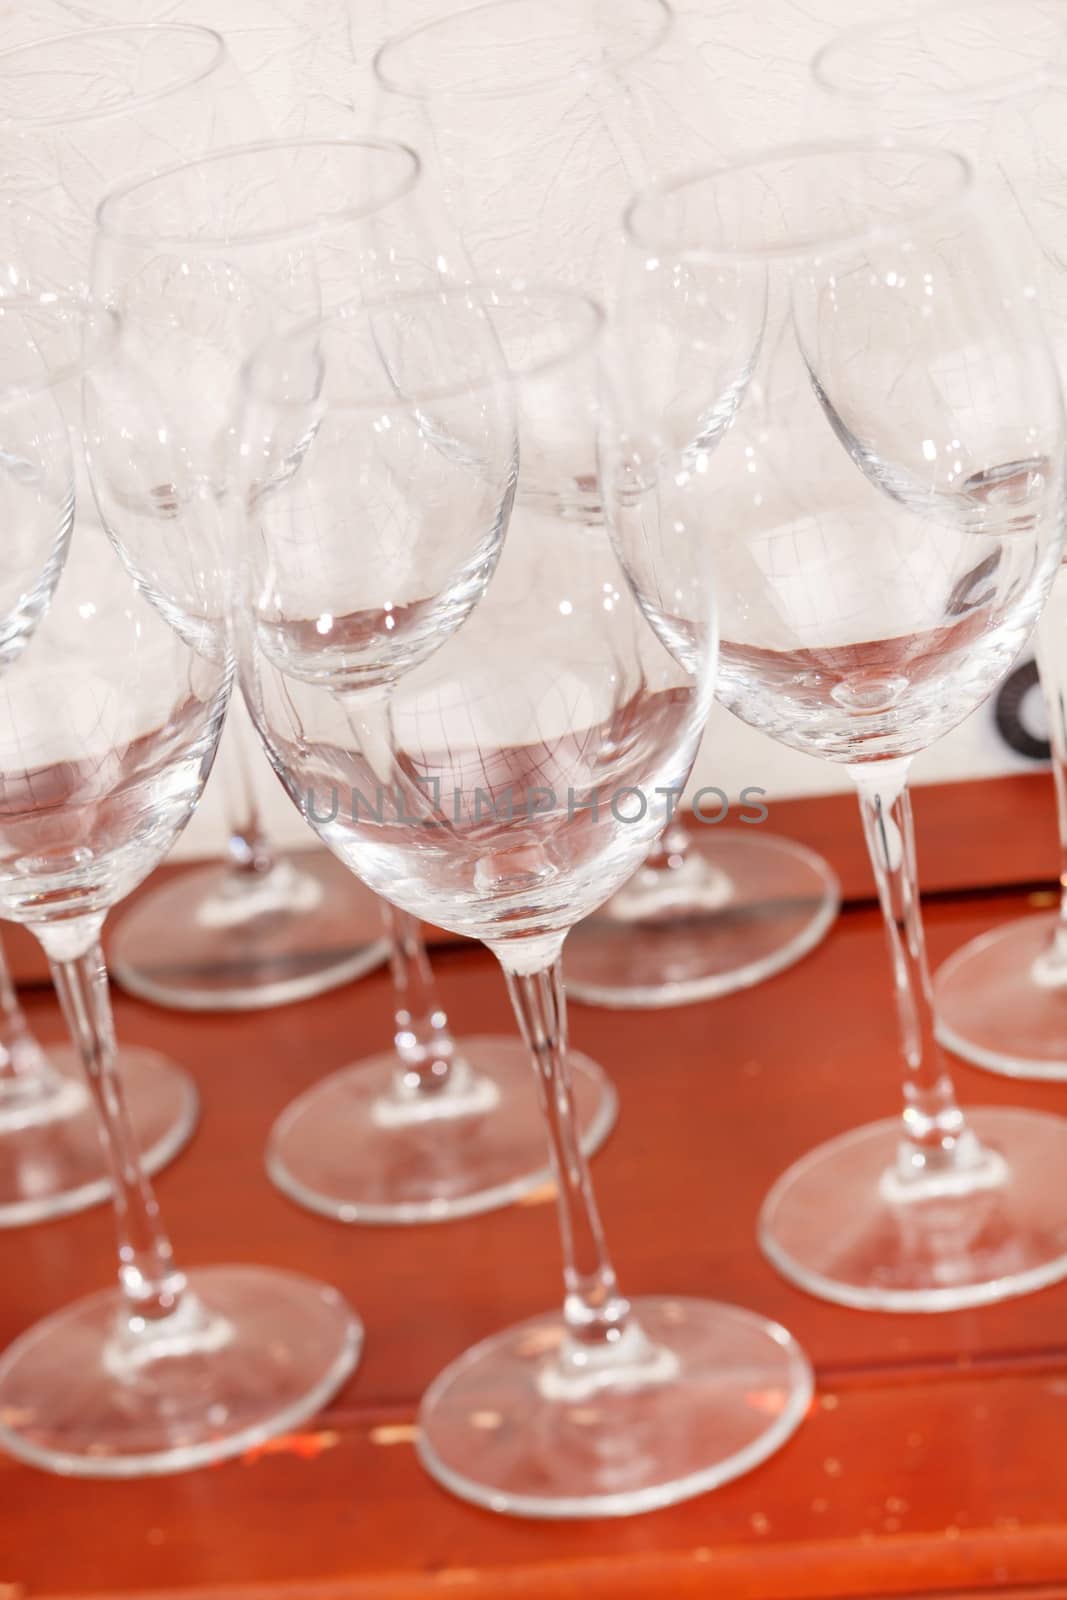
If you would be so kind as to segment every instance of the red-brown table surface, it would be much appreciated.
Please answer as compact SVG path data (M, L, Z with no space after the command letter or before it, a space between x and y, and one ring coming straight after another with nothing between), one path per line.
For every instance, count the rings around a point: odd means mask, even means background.
M841 872L848 903L834 930L815 954L770 983L715 1003L644 1014L572 1007L574 1042L603 1061L621 1091L621 1121L594 1168L617 1267L628 1291L718 1295L781 1319L803 1340L818 1370L818 1399L803 1429L770 1463L725 1488L669 1511L617 1522L538 1523L499 1518L456 1501L423 1476L411 1443L419 1392L443 1365L474 1341L558 1298L558 1252L549 1197L468 1221L414 1228L356 1229L304 1214L270 1187L261 1160L269 1124L291 1097L323 1074L383 1044L391 1023L384 972L300 1006L229 1017L181 1016L115 996L120 1036L163 1049L190 1068L203 1094L202 1123L189 1149L158 1179L158 1191L184 1263L245 1260L289 1266L334 1281L361 1311L368 1332L364 1361L344 1391L302 1434L244 1460L173 1478L121 1484L62 1481L0 1457L0 1598L71 1595L285 1596L289 1600L595 1597L968 1595L999 1586L1042 1596L1067 1596L1067 1284L990 1308L936 1317L871 1315L825 1305L788 1286L762 1259L753 1240L759 1201L781 1168L817 1142L895 1108L898 1076L885 954L852 802L839 799L775 804L769 826L821 847ZM1045 775L917 792L930 954L936 963L974 933L1046 903L1056 858L1050 783ZM69 1220L0 1234L0 1343L65 1301L101 1286L113 1271L108 1213L99 1208ZM434 953L452 1022L458 1031L511 1028L504 987L486 953L458 944ZM958 1087L966 1104L1024 1104L1067 1113L1067 1087L1014 1084L960 1065ZM23 989L32 1020L46 1039L62 1033L51 994L31 985Z

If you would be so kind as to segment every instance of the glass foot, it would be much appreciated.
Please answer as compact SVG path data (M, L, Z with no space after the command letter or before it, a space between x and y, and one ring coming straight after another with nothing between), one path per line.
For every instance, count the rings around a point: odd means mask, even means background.
M360 1323L335 1290L293 1273L247 1266L200 1268L189 1275L187 1295L174 1315L146 1332L131 1331L128 1305L117 1288L83 1299L47 1318L19 1338L0 1358L0 1448L38 1467L67 1475L126 1478L185 1470L236 1455L302 1423L331 1397L355 1366L363 1340Z
M681 866L675 870L643 868L626 886L569 934L564 951L564 968L568 998L605 1007L655 1008L713 998L762 981L798 961L821 941L837 916L840 888L830 867L811 850L754 826L743 830L707 826L693 833Z
M947 1048L977 1066L1006 1076L1067 1081L1067 969L1057 970L1052 957L1053 936L1060 920L1058 910L1004 925L967 943L940 967L933 982L938 1038Z
M222 1011L262 1008L301 1000L355 979L386 961L389 947L383 939L353 945L352 927L373 925L378 917L374 897L330 853L310 851L279 857L270 871L260 875L221 862L190 868L142 897L117 920L109 944L109 970L114 980L130 993L156 1004L185 1010Z
M0 1227L21 1226L67 1215L110 1199L111 1190L97 1117L81 1068L70 1048L48 1046L47 1059L58 1079L55 1090L11 1117L0 1116ZM194 1131L198 1116L198 1092L187 1074L151 1049L120 1047L118 1058L129 1117L149 1175L157 1173L184 1147Z
M868 1125L818 1147L789 1168L770 1191L760 1214L759 1239L766 1256L786 1278L818 1297L859 1309L938 1312L991 1303L1035 1290L1067 1276L1067 1197L1060 1176L1067 1167L1067 1120L1053 1115L1010 1108L984 1108L966 1112L968 1127L990 1157L973 1177L901 1184L896 1175L902 1127L898 1118Z
M531 1517L591 1517L631 1515L672 1504L713 1488L755 1467L782 1446L805 1416L814 1390L811 1369L801 1349L786 1329L745 1310L713 1302L656 1297L632 1302L648 1357L591 1383L592 1393L559 1395L555 1381L565 1329L559 1313L537 1317L484 1341L460 1357L432 1383L421 1404L417 1449L429 1473L458 1496L496 1511Z
M551 1181L547 1142L528 1051L517 1038L475 1037L456 1041L459 1069L453 1076L454 1089L431 1100L399 1100L393 1088L399 1062L391 1050L357 1062L312 1087L283 1112L271 1132L266 1158L268 1175L279 1188L306 1208L345 1222L392 1224L450 1220L498 1208ZM600 1067L577 1051L571 1053L575 1104L585 1152L590 1155L604 1142L617 1117L617 1094Z

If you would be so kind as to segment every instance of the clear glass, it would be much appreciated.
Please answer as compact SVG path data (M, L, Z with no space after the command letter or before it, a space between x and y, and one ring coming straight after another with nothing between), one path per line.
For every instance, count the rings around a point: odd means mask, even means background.
M64 419L55 402L55 385L65 368L77 364L68 324L47 295L10 295L0 301L0 351L4 376L0 395L0 505L7 534L5 571L0 583L0 675L17 661L48 608L66 558L73 522L75 471ZM0 1226L19 1226L76 1211L109 1197L110 1183L91 1104L79 1063L68 1050L46 1053L31 1034L0 951ZM184 1145L196 1125L197 1097L191 1081L152 1050L126 1050L122 1062L134 1134L148 1170L157 1171Z
M107 187L243 141L263 130L262 114L234 66L221 35L200 26L163 23L100 26L0 52L0 150L5 172L5 208L0 220L0 258L6 273L5 285L83 293L89 288L94 212ZM224 767L230 841L224 861L190 871L140 899L116 928L112 943L113 976L144 999L194 1009L235 1009L280 1003L356 977L383 961L386 947L378 939L354 947L348 931L356 917L350 880L328 858L276 855L262 829L253 785L244 779L239 756Z
M54 428L52 384L59 355L46 303L31 316L26 297L53 294L82 296L89 287L93 213L107 183L232 139L255 123L258 112L219 35L208 28L169 24L88 27L0 52L0 157L5 175L4 205L0 210L0 292L14 309L0 317L0 347L7 400L2 399L5 467L0 484L9 555L0 584L0 670L35 622L59 576L71 525L73 479L35 483L24 470L37 446L39 427ZM0 1225L58 1216L107 1198L111 1190L88 1096L76 1081L82 1071L68 1051L23 1060L22 1096L32 1093L37 1109L31 1126L8 1123L0 1145ZM195 1125L198 1099L191 1080L154 1051L125 1049L120 1052L131 1122L148 1170L154 1172L185 1144ZM38 512L56 513L50 536L29 510L34 495ZM51 537L50 549L37 548L40 537Z
M785 1329L737 1308L678 1298L625 1299L610 1264L579 1134L567 1044L560 954L568 927L633 874L685 782L709 710L715 649L706 563L659 572L674 594L675 636L666 643L638 606L604 527L596 443L600 423L598 350L601 312L573 291L483 285L422 301L408 340L409 306L395 302L316 324L263 351L250 370L243 436L246 463L275 460L289 438L313 439L296 470L265 488L261 470L246 481L247 553L238 603L242 682L253 715L274 764L317 832L370 886L404 910L484 941L500 959L534 1069L558 1196L565 1279L564 1308L490 1338L458 1359L430 1386L419 1413L418 1450L429 1471L455 1493L492 1509L527 1516L627 1515L683 1499L747 1470L779 1446L803 1417L811 1394L810 1368ZM518 476L500 562L458 627L436 599L387 626L374 572L339 538L328 556L289 535L316 504L317 470L330 462L321 401L347 321L370 354L360 414L378 417L377 434L433 463L429 480L405 471L396 548L415 552L428 513L440 560L461 564L477 533L488 452L470 446L470 388L454 389L458 352L471 351L470 304L483 306L517 397ZM406 383L393 351L410 343L441 376L445 401ZM373 483L359 495L331 494L340 527L364 526L374 504ZM312 593L275 616L294 558ZM342 644L353 623L338 620L357 606L360 674L354 677ZM344 440L363 436L336 396L333 425ZM451 518L435 514L434 482L444 472ZM375 363L390 374L404 404L373 378ZM316 614L332 622L318 637L305 618ZM420 636L406 618L433 617ZM318 360L301 379L308 347Z
M416 144L453 229L451 269L467 277L552 277L585 292L609 290L623 249L621 214L635 187L676 162L680 124L689 93L707 86L693 84L671 49L674 17L665 0L493 0L433 18L385 41L374 60L381 127ZM713 126L699 123L686 130L695 149L712 151Z
M73 1213L111 1198L111 1182L95 1111L77 1052L67 1047L43 1046L34 1035L19 1004L8 966L0 947L0 1228L22 1226ZM199 1099L192 1081L152 1049L122 1047L116 1058L134 1142L146 1172L153 1176L183 1148L196 1126Z
M0 916L29 926L44 947L96 1114L112 1187L118 1247L118 1287L66 1307L25 1332L0 1356L0 1447L38 1466L67 1474L122 1477L176 1470L229 1456L309 1416L350 1372L358 1355L361 1328L335 1291L290 1274L253 1267L200 1269L186 1276L177 1265L138 1151L119 1071L100 937L106 913L153 869L191 815L210 768L230 690L231 662L217 566L199 569L197 604L178 630L133 577L87 501L76 495L73 532L59 583L32 638L0 679ZM90 312L84 373L67 361L56 367L51 398L75 441L84 436L83 398L116 360L119 339L111 316ZM79 307L57 300L51 305L55 329L77 356L84 322Z
M714 93L675 32L673 10L660 0L492 0L424 23L388 40L375 59L383 126L407 134L424 155L429 178L441 193L457 241L447 264L454 273L557 280L611 303L625 246L621 216L634 191L676 167L680 147L694 159L720 159ZM653 845L635 877L568 940L567 993L574 999L608 1006L666 1006L723 994L766 978L797 960L821 940L836 915L840 895L833 873L818 857L762 830L701 828L695 836L679 826Z
M101 210L95 279L102 294L116 299L126 316L119 386L101 398L104 435L119 414L150 455L154 429L179 430L188 444L182 484L159 473L128 483L123 462L98 474L107 516L121 521L148 583L180 608L196 567L187 567L186 511L207 488L222 506L230 489L229 406L244 359L275 321L314 311L362 285L372 294L387 285L408 292L435 278L431 225L417 196L418 162L408 147L378 140L310 141L245 148L154 177L110 198ZM267 1169L288 1194L320 1211L352 1221L409 1222L463 1214L499 1205L544 1180L546 1156L531 1110L528 1076L517 1042L482 1038L453 1051L439 1003L427 993L416 1021L406 1020L415 973L429 971L416 928L391 944L399 1037L415 1029L405 1068L392 1056L375 1056L327 1079L285 1112L271 1139ZM362 627L373 643L380 622L395 641L433 636L443 623L425 597L434 593L459 621L496 560L503 511L490 500L472 516L479 536L456 569L448 537L458 515L473 515L467 499L450 508L449 459L403 453L411 432L386 451L370 410L357 434L332 440L314 487L321 500L307 535L329 557L350 538L345 506L373 490L374 550L369 552L383 618L356 618L346 639L357 650ZM506 492L512 442L504 398L487 387L462 425L474 429L469 448L488 451L498 493ZM470 352L455 352L456 372L487 371L486 330L473 306L452 321L456 337L470 337ZM612 1123L615 1098L602 1074L590 1063L586 1137L599 1143ZM396 472L415 472L443 527L426 513L413 550L413 529L395 520L404 495ZM332 855L313 881L345 884L340 901L366 916L367 893ZM348 325L349 339L336 363L359 395L372 358ZM261 925L307 965L307 937L290 939L275 891ZM412 336L395 353L400 374L421 392L428 379ZM307 588L304 549L292 549L293 595L277 599L294 605ZM254 857L241 870L263 899L274 875L258 871ZM325 609L309 627L316 642L333 632ZM132 918L128 939L138 938L152 909L146 903ZM433 1054L432 1068L413 1083L415 1057ZM289 986L289 998L308 991L314 970ZM285 894L296 924L307 923L288 885ZM221 942L232 937L224 917L215 917ZM218 408L203 405L204 393L218 394ZM320 909L310 927L325 934ZM369 947L381 959L386 942ZM168 932L166 960L175 960Z
M788 147L649 191L631 208L626 353L635 410L631 451L619 489L621 535L640 589L669 624L669 606L644 568L661 546L712 544L720 603L719 695L734 713L788 746L844 764L855 780L889 942L904 1081L904 1118L851 1132L805 1156L779 1179L762 1208L762 1247L786 1276L819 1296L862 1308L935 1311L1002 1299L1067 1275L1067 1205L1054 1176L1067 1151L1067 1120L1029 1112L962 1113L935 1040L906 781L912 757L968 715L1006 674L1037 620L1061 558L1064 429L1055 364L1021 277L995 253L972 200L967 163L934 147L841 145Z
M226 854L220 859L186 866L144 894L118 917L109 944L110 976L128 992L157 1005L189 1011L243 1011L296 1002L358 978L380 966L388 958L388 943L377 935L373 902L327 852L320 850L277 850L264 827L257 785L262 781L260 760L237 707L228 720L219 766L228 818Z
M318 398L324 414L315 421L318 453L299 478L308 506L298 505L287 531L285 583L278 585L279 561L257 578L260 588L278 587L278 649L297 633L292 616L301 609L318 620L303 625L317 646L335 638L353 654L346 671L374 683L386 644L392 675L462 622L494 567L513 490L514 440L510 395L494 364L497 354L484 313L463 289L434 300L409 299L401 312L381 311L369 326L353 314L339 319L325 349L326 377ZM416 918L397 912L389 920L396 1016L393 1050L358 1061L313 1087L283 1112L271 1135L266 1160L270 1177L297 1202L341 1220L363 1223L409 1223L446 1220L498 1207L549 1181L548 1156L526 1052L519 1038L452 1039ZM600 1068L583 1056L577 1066L577 1114L584 1147L590 1153L607 1137L616 1116L616 1095ZM324 545L323 566L333 576L351 537L352 505L360 506L363 537L374 557L348 579L360 606L339 610L336 581L318 598L319 579L307 549ZM389 376L410 403L357 405L385 350ZM471 392L439 393L424 350L441 362L440 339L444 328L456 342L444 371L449 383L475 378ZM455 449L438 449L413 411L429 388L444 437L451 428L461 436ZM345 805L336 788L321 797L309 786L301 801L307 813ZM319 352L308 347L305 358L317 375ZM485 476L470 474L471 458ZM368 782L366 804L377 804Z
M422 227L412 200L420 166L411 151L385 141L316 139L246 145L161 171L110 194L100 211L93 270L94 292L124 309L131 355L128 400L140 427L144 400L168 427L181 426L190 436L192 482L219 494L225 477L227 428L240 365L278 317L295 319L352 292L353 284L374 271L391 278L402 262L425 254L408 246ZM297 1001L351 980L383 963L389 947L380 937L354 939L352 930L368 924L367 897L327 853L276 852L263 827L251 752L238 715L229 734L229 845L223 861L190 869L141 898L117 926L112 952L114 976L130 991L154 1002L191 1010L244 1010ZM140 510L143 536L150 539L154 521L174 515L163 483ZM389 244L377 245L370 219L381 211ZM159 318L163 301L175 311L172 325ZM167 371L173 387L157 387L159 372Z
M3 575L0 579L0 672L17 660L49 604L66 556L73 521L74 467L64 422L56 407L52 390L53 371L67 355L65 341L57 336L54 311L44 296L14 295L0 302L0 419L3 429L3 455L0 459L0 511L8 533Z
M860 116L878 119L880 130L948 143L974 157L999 224L1012 230L1053 340L1062 377L1067 371L1067 227L1062 204L1062 173L1067 156L1067 15L1051 0L978 0L977 4L933 6L913 17L889 19L845 32L822 49L813 67L820 86ZM1061 575L1037 633L1037 656L1050 733L1060 841L1061 904L1057 913L1039 914L997 927L966 944L934 976L934 1002L940 1041L975 1065L1013 1077L1067 1080L1067 684L1066 579Z
M502 1207L551 1182L552 1175L527 1050L521 1039L490 1035L454 1037L442 1004L418 919L381 901L389 937L394 993L393 1048L359 1059L313 1086L284 1109L271 1131L266 1158L268 1175L281 1190L309 1209L340 1221L363 1224L406 1224L446 1221ZM619 1107L615 1089L600 1067L584 1053L571 1052L575 1118L584 1155L592 1156L612 1131Z
M661 834L632 880L572 933L567 945L566 978L568 996L575 1001L612 1008L662 1008L720 997L764 981L794 964L819 945L838 916L841 888L828 862L807 847L758 827L688 827L678 820Z
M172 23L127 23L79 29L0 52L0 156L5 174L5 206L0 219L0 259L4 268L3 292L83 294L89 289L93 215L107 188L138 173L150 171L245 138L259 125L260 113L218 33L206 27Z

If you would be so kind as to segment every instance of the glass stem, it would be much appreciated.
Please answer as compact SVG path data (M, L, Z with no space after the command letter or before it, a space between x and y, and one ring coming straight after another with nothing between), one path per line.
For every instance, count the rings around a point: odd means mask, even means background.
M508 987L522 1035L530 1051L537 1078L540 1101L547 1128L553 1173L556 1179L565 1289L564 1318L571 1340L583 1347L598 1347L606 1354L619 1346L631 1315L629 1304L619 1291L615 1272L609 1258L587 1163L581 1147L568 1061L566 1013L561 959L557 957L551 964L530 973L506 972Z
M452 1082L455 1045L449 1032L447 1017L437 995L436 984L418 919L382 901L383 920L390 943L390 955L394 994L394 1043L399 1062L395 1085L397 1095L406 1100L439 1095Z
M639 872L615 897L618 908L626 907L636 916L646 914L656 905L668 912L672 899L676 906L700 907L707 913L726 906L735 898L734 885L727 873L708 855L692 849L692 835L680 820L672 819L652 845Z
M155 1322L174 1313L185 1285L184 1275L175 1266L171 1245L162 1224L156 1199L142 1168L138 1149L130 1124L116 1062L116 1045L104 958L97 936L79 953L48 953L57 991L71 1036L81 1059L99 1119L100 1132L112 1180L119 1259L119 1277L133 1316Z
M52 1076L47 1070L44 1056L34 1040L20 1005L3 949L0 944L0 1104L7 1094L23 1094L40 1083L42 1090L48 1086Z
M1050 949L1036 962L1035 979L1043 986L1067 986L1067 650L1063 631L1067 626L1067 570L1060 570L1036 631L1036 650L1040 681L1046 709L1057 807L1060 897L1059 915Z
M269 872L274 864L274 855L263 828L259 803L254 782L249 738L241 714L243 707L235 704L231 708L227 725L230 732L232 765L227 775L227 851L232 867L259 875Z
M974 1165L978 1149L955 1098L953 1085L934 1033L934 1013L919 895L912 813L907 783L910 761L902 759L855 765L850 770L858 788L864 830L884 919L893 975L904 1070L904 1131L898 1176L914 1178L961 1171Z

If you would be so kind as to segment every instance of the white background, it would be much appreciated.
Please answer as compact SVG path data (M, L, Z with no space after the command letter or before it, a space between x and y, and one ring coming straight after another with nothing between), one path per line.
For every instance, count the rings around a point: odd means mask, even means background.
M370 65L375 48L391 31L455 8L443 0L289 0L0 0L0 45L22 43L101 21L177 21L203 23L222 31L276 134L351 134L370 129L374 96ZM817 47L840 28L886 14L893 0L742 0L728 4L680 0L674 48L686 63L688 96L693 94L694 72L702 75L708 120L724 153L790 139L850 133L847 115L808 89L807 64ZM839 768L779 747L716 708L698 762L696 782L722 787L733 797L745 785L759 785L773 798L845 788L849 780ZM981 776L1027 765L1013 757L995 735L988 706L916 764L916 781ZM203 804L174 853L192 855L216 852L225 838L225 797L233 756L224 748ZM257 785L270 831L283 843L306 844L307 829L256 752ZM692 164L684 148L678 149L678 167Z

